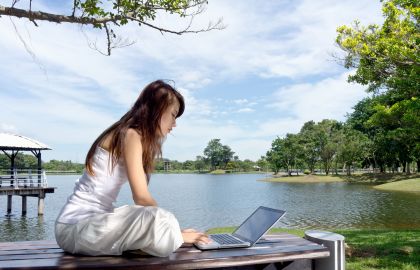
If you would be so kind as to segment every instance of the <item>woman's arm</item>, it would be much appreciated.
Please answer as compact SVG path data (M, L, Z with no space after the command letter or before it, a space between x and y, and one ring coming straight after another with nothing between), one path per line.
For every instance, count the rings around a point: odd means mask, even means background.
M146 175L143 168L142 157L142 152L143 152L140 135L133 129L128 129L125 137L123 153L122 153L125 163L127 171L127 175L130 186L132 192L132 196L134 201L136 205L151 206L157 206L156 201L152 197L148 189L147 180Z

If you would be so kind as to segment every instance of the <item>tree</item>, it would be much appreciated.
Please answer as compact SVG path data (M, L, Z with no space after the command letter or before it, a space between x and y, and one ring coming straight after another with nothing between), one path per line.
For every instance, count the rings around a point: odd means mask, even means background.
M366 158L364 162L366 164L373 167L373 169L379 168L380 172L385 172L385 163L395 162L394 153L395 146L393 144L386 136L386 131L382 125L376 125L368 124L369 119L376 113L375 107L380 104L384 103L384 96L382 95L372 97L368 97L360 101L354 106L354 110L351 114L347 115L347 124L352 128L365 134L369 138L370 142L366 147Z
M280 168L284 168L290 176L293 168L297 168L299 161L300 154L302 150L299 144L299 139L297 134L291 134L287 133L285 138L276 138L272 143L272 147L267 153L267 160L276 174Z
M195 169L199 171L197 172L202 172L204 170L205 166L206 166L204 157L200 156L196 156L196 159L194 165L195 165Z
M264 171L268 171L269 162L268 161L266 156L261 156L259 160L258 159L256 163L260 168L260 170Z
M351 174L351 169L355 162L359 161L363 161L366 156L367 149L370 142L366 135L361 132L351 128L350 126L346 126L342 131L342 135L340 143L337 150L337 161L341 161L343 163L343 167L346 168L346 174L349 175Z
M256 164L254 162L248 159L246 159L244 160L239 162L239 169L242 171L249 171L253 170L253 166Z
M10 170L10 162L11 164L9 157L8 157L4 154L0 154L0 169L9 170Z
M342 26L337 29L338 35L335 41L346 54L343 63L346 68L356 68L356 73L349 76L349 81L357 82L364 85L368 85L368 91L375 92L385 88L394 99L408 99L412 97L418 96L420 85L419 75L420 67L419 43L418 41L420 37L418 20L420 16L418 0L384 0L382 9L385 20L382 26L375 25L361 26L357 20L352 27Z
M283 160L281 155L279 151L280 146L278 145L280 144L279 140L281 140L280 138L276 138L272 143L271 148L266 154L267 161L269 164L275 175L276 174L277 174L283 166Z
M229 146L221 144L220 139L212 139L204 150L204 155L209 162L213 170L219 168L225 168L227 164L232 158L234 153Z
M420 14L420 3L415 0L385 0L382 9L385 20L382 26L376 25L362 26L357 21L352 27L344 26L339 27L336 42L346 54L343 63L346 68L356 68L355 74L349 76L349 80L368 86L368 92L373 92L375 96L366 100L354 111L361 114L353 118L351 124L357 129L367 134L373 143L372 150L374 163L380 167L380 171L384 172L386 166L394 168L402 164L405 171L409 172L409 165L413 160L419 162L418 146L419 142L418 135L420 131L418 123L419 116L418 111L418 98L420 86L420 42L419 20ZM353 120L357 119L357 123Z
M315 143L317 148L319 152L319 156L324 168L326 175L328 175L332 166L332 163L337 151L339 137L339 133L337 132L340 128L341 124L335 120L324 119L324 120L318 123L315 127Z
M302 148L302 159L306 164L311 173L314 173L315 166L317 161L319 157L319 149L316 143L315 136L316 136L315 131L315 121L309 121L304 124L299 133L300 137L300 144Z
M192 170L190 171L194 170L195 166L194 161L189 160L185 160L187 161L183 162L182 166L183 170Z
M410 173L410 168L409 164L414 160L418 161L420 157L417 150L420 144L420 100L414 97L409 100L405 100L397 102L391 106L379 105L375 106L375 113L371 116L367 122L368 125L375 126L380 126L384 128L386 132L385 135L388 140L399 146L395 150L399 161L403 164L404 172Z
M155 161L155 170L158 171L163 171L165 168L164 164L164 160L161 158L157 159Z
M28 1L27 9L20 9L15 6L20 0L13 0L10 7L0 5L0 15L21 18L26 18L33 22L35 26L39 26L36 21L46 21L58 23L71 23L89 26L103 30L106 36L107 42L107 48L105 52L101 51L94 42L90 46L105 55L110 55L112 49L131 45L133 42L121 37L117 35L114 29L125 25L129 23L136 23L140 26L146 26L164 33L168 33L180 35L187 33L195 33L224 28L221 18L215 23L210 22L206 28L193 30L191 27L194 17L202 12L208 0L154 0L150 1L138 0L125 1L117 0L99 1L101 0L73 0L72 7L69 15L61 14L55 14L42 11L36 11L32 10L32 0ZM158 26L153 23L159 12L164 12L182 17L190 17L189 24L183 29L170 29Z

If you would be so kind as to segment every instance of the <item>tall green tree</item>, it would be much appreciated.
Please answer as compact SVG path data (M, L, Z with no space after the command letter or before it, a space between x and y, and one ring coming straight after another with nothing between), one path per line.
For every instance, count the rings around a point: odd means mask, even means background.
M219 168L225 168L227 164L230 160L232 160L234 153L229 146L225 145L223 145L220 141L220 139L214 139L210 140L207 146L204 150L204 155L206 159L210 163L211 167L213 170Z
M272 147L267 153L267 160L270 164L274 172L277 173L282 167L286 170L289 175L291 175L292 170L298 168L300 155L302 149L299 143L299 138L297 134L286 134L285 138L276 138L272 143Z
M356 116L359 120L364 119L358 123L352 122L359 129L364 129L373 142L373 157L381 170L385 172L385 165L393 168L399 164L403 165L405 172L412 161L416 161L419 167L419 160L418 147L420 130L417 123L419 117L416 111L420 91L420 29L418 21L420 16L420 2L416 0L385 0L382 9L385 20L382 26L374 25L362 26L357 22L352 26L342 26L338 28L337 44L345 51L344 67L349 68L356 68L355 74L349 76L349 81L355 82L368 86L368 92L373 92L376 96L364 104L358 104L366 107L359 111L368 114Z
M371 142L367 147L365 154L366 154L366 159L364 160L364 164L369 166L374 169L379 168L380 172L385 172L385 168L387 164L395 167L396 158L395 157L396 146L394 142L388 138L386 134L387 132L385 128L381 125L375 125L367 123L376 112L375 106L385 103L383 102L384 96L377 96L373 97L368 97L360 101L354 106L354 110L351 114L347 115L347 123L350 127L367 135L367 136Z
M355 74L349 76L349 81L356 82L368 86L368 91L372 92L376 92L381 89L386 89L395 100L408 99L412 97L418 96L420 87L419 73L420 69L420 57L419 53L420 45L420 35L418 22L420 15L420 2L417 0L387 0L383 2L382 10L385 20L382 26L374 24L366 26L362 26L357 20L353 26L340 26L337 30L338 34L336 42L345 53L344 66L347 68L356 68Z
M351 175L351 169L356 162L361 162L365 159L368 154L369 145L371 141L370 141L366 135L359 131L351 128L350 126L346 126L345 128L341 130L341 138L337 150L337 161L341 162L346 170L347 175Z
M386 131L386 138L398 146L396 149L396 156L403 166L405 172L410 173L410 168L409 164L413 161L418 161L420 158L417 150L420 144L420 100L414 97L409 100L404 100L396 103L389 107L384 105L379 105L375 106L376 112L370 118L367 123L373 126L382 126Z
M283 158L280 151L281 151L281 145L280 138L276 138L272 143L271 147L269 151L267 151L266 156L267 162L269 163L270 167L274 173L275 174L277 174L283 166Z
M201 156L196 156L196 159L194 165L195 165L195 169L199 172L201 172L205 169L206 165L205 158Z
M261 171L268 171L269 163L266 156L261 156L260 159L258 159L256 163L257 165L258 166L259 166Z
M319 158L319 148L315 140L316 136L316 125L314 121L309 121L304 124L299 133L300 137L300 144L302 148L301 157L302 155L302 161L304 162L311 173L314 173L316 163Z
M327 176L330 172L335 156L337 152L339 140L339 131L342 125L338 121L334 120L324 119L315 126L315 143L317 148L319 152L319 157Z

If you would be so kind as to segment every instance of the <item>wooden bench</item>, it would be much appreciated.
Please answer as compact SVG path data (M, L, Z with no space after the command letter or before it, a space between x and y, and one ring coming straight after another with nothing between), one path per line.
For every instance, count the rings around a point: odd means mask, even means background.
M294 235L283 233L267 235L254 246L250 248L231 249L207 251L201 251L192 246L183 246L168 257L162 258L150 256L139 251L132 251L125 253L121 256L107 256L95 257L72 255L64 252L57 245L55 241L4 242L0 244L0 269L127 269L192 269L215 268L228 268L263 269L268 266L268 269L313 269L311 259L328 257L330 254L327 248Z

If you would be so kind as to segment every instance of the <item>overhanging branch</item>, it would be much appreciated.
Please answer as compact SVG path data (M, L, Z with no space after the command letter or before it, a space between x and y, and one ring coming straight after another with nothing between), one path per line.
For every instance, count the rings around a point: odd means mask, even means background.
M96 18L90 17L80 17L63 15L55 14L39 11L32 11L11 7L7 7L0 5L0 16L5 15L20 18L26 18L32 20L37 20L53 22L58 23L67 22L65 23L87 24L94 25L103 24L109 22L114 22L118 20L118 16L115 16L115 18L107 17L100 17Z
M181 8L184 12L179 15L182 17L192 17L189 23L184 29L178 30L161 27L147 21L148 17L143 17L140 13L134 12L126 12L120 13L119 7L117 11L120 14L104 13L108 16L96 16L88 15L83 11L80 16L75 16L77 8L77 0L73 1L72 15L55 14L41 11L32 11L31 6L26 10L13 7L20 0L15 0L10 8L0 5L0 16L4 15L9 17L26 18L38 26L36 21L45 21L59 23L71 23L81 25L89 25L100 28L105 31L107 43L107 52L105 53L98 49L95 42L88 45L103 54L107 55L111 55L111 49L129 46L134 43L123 39L117 36L109 26L112 24L120 26L129 22L137 22L140 26L144 25L164 33L180 35L188 33L196 33L205 32L213 30L221 30L225 28L221 18L215 23L209 22L207 28L197 29L191 29L193 18L204 10L203 5L206 1L202 0ZM172 9L156 5L152 5L147 7L153 10L165 10L171 13L178 13L179 9ZM193 7L198 9L194 12L187 15L186 10ZM153 21L155 17L151 15L149 19Z

